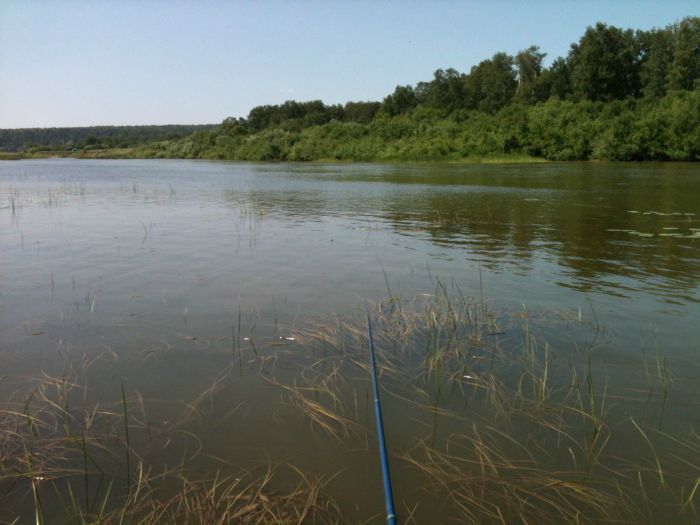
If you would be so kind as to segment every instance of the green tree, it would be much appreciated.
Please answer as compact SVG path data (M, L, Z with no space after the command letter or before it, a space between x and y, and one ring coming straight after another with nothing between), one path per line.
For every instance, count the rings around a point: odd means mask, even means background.
M592 151L592 142L599 134L600 128L596 113L597 104L587 101L574 102L569 100L563 101L555 97L546 102L529 108L528 113L528 123L527 152L534 156L539 156L553 160L588 160Z
M641 52L640 75L641 92L648 98L661 98L666 92L668 80L669 67L673 60L673 30L668 29L656 29L649 31L639 31L636 38Z
M417 101L415 92L412 86L408 85L404 86L396 86L394 93L388 96L383 100L382 109L387 115L394 116L406 112L416 107Z
M379 102L347 102L344 107L344 120L351 122L355 122L365 124L370 123L379 110L381 105Z
M697 84L700 79L700 17L687 17L679 23L675 32L675 38L673 56L673 61L670 67L668 87L672 90L684 89L689 90L693 89Z
M514 61L517 69L517 86L514 98L519 101L530 104L542 99L542 94L539 92L540 78L543 69L542 62L546 55L540 51L538 46L533 45L517 54Z
M416 95L419 102L422 105L441 110L446 114L450 114L464 106L465 100L464 75L460 74L457 70L450 68L446 70L439 69L434 72L434 79L430 82L423 82L419 83L416 89Z
M492 58L484 61L473 67L464 80L466 109L477 109L490 113L494 113L511 102L517 87L517 83L513 57L504 53L496 53Z
M578 43L572 45L569 57L572 91L575 97L584 99L608 101L637 95L639 91L639 64L633 31L624 30L598 22L595 27L589 27Z
M572 90L571 85L571 69L566 59L559 57L552 64L549 70L545 72L548 82L549 92L550 96L555 96L562 100L568 98L571 94Z

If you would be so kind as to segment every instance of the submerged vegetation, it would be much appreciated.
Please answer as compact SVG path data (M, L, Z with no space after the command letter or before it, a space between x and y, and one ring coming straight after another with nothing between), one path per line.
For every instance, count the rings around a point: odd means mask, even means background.
M132 305L124 306L124 316L97 318L112 299L107 288L99 297L89 283L83 294L72 275L74 303L54 290L54 267L43 283L52 302L66 304L56 325L45 319L24 321L0 352L4 364L0 384L0 523L366 523L381 517L380 487L370 402L365 313L293 318L279 323L273 296L274 315L229 311L222 326L198 325L187 305L176 303L175 290L158 289L157 305L174 304L140 334ZM640 331L612 326L592 308L551 312L517 307L505 312L485 298L481 278L469 294L456 282L439 279L428 269L431 294L404 299L384 272L388 297L370 307L398 511L402 523L691 523L699 520L700 479L696 365L686 353L668 353L654 338L638 343ZM467 222L492 242L510 238L503 213L514 213L529 225L533 217L509 201L487 201L493 213L463 200L450 211L441 198L420 207L399 202L387 219L401 231L422 224L437 236ZM658 186L638 210L625 210L630 193L608 205L623 216L615 219L620 233L655 228L662 242L680 238L689 245L696 239L690 191ZM239 192L226 186L223 202L230 206L228 227L255 243L258 229L276 212L299 216L299 201L285 204L280 194ZM37 209L52 213L103 192L68 179L44 192L8 188L5 215L18 223ZM130 203L174 203L186 190L144 179L121 180L116 191ZM131 219L133 242L145 250L159 232L153 222ZM572 250L587 246L565 227L541 218L536 226L569 238ZM688 278L675 286L691 295L695 283L685 267L676 271ZM546 212L562 218L573 200ZM678 206L688 197L687 207L665 208L656 199L662 197ZM12 373L15 358L30 362L20 373ZM598 281L615 271L583 271ZM205 225L224 222L207 214ZM354 212L358 200L342 200ZM638 266L645 258L634 255L628 259ZM440 176L428 171L423 176L439 182ZM663 257L676 257L674 249L666 248ZM570 227L592 222L571 219ZM142 280L137 293L148 293ZM165 316L183 318L176 325ZM145 259L137 247L138 265Z
M688 17L668 27L646 31L616 28L599 22L571 46L568 56L555 59L548 68L544 64L545 54L535 45L512 56L501 52L462 73L454 69L437 70L432 81L398 87L382 101L349 102L344 105L327 105L319 101L288 101L280 105L268 105L252 108L247 118L228 118L215 128L198 130L183 138L163 140L153 135L138 134L138 142L99 135L55 142L51 130L0 130L0 146L12 150L22 147L26 156L60 154L84 157L123 157L192 158L271 161L345 160L349 161L572 160L661 160L694 161L700 159L700 17ZM130 146L127 150L105 149ZM62 144L48 149L44 146Z
M425 477L423 486L436 497L444 495L460 523L560 522L683 522L696 520L696 491L700 481L700 472L691 460L700 443L692 428L667 433L662 430L663 414L673 380L660 351L650 362L643 354L639 365L628 368L625 380L609 386L604 368L595 365L596 346L603 346L601 328L594 317L590 324L573 317L564 316L563 321L590 330L593 336L586 348L555 348L531 331L528 311L523 311L517 326L504 326L483 299L466 300L457 286L456 299L451 299L445 284L437 280L436 295L407 306L393 298L377 307L374 330L385 349L382 365L384 385L401 404L409 405L415 422L424 428L424 436L416 435L396 454ZM359 348L365 336L361 323L346 323L332 337L322 330L315 333L325 343ZM345 357L343 366L365 370L364 357Z
M685 523L699 520L700 438L689 423L663 424L670 400L696 412L695 401L673 399L674 377L660 348L650 355L642 349L638 362L618 371L614 385L608 383L609 369L598 354L605 345L605 330L592 311L589 315L563 313L538 321L527 311L498 315L483 296L468 300L457 285L435 280L435 294L404 302L394 295L372 308L372 321L385 404L385 416L402 522L424 522L423 512L464 523ZM256 369L259 382L280 392L280 402L304 416L310 431L337 449L374 455L368 402L367 325L358 317L309 320L282 338L276 321L271 339L241 337L241 318L223 352L230 353L231 366L205 390L175 409L164 401L146 398L124 386L113 403L93 400L88 387L92 367L112 354L66 361L63 375L38 377L29 388L14 393L0 408L0 483L6 503L5 519L44 523L48 515L68 522L99 523L331 523L352 521L330 487L338 472L311 473L319 466L264 465L248 469L217 457L208 457L216 465L206 470L195 462L208 455L203 429L221 424L211 418L215 404L226 405L224 419L236 417L241 405L230 406L226 388L245 361ZM570 333L590 336L585 347L569 341L546 341L534 328L555 322L568 324ZM166 426L158 425L155 414L171 414ZM357 502L364 516L380 513ZM281 431L291 421L277 415ZM292 375L284 371L296 362Z

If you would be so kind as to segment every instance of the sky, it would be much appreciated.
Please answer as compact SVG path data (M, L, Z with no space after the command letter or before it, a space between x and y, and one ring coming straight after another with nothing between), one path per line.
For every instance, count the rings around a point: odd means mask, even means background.
M228 116L245 117L253 106L280 103L290 99L343 103L350 100L381 100L397 86L431 79L436 69L453 67L463 73L500 50L512 54L535 44L548 54L546 63L565 54L589 26L599 21L625 28L644 29L667 26L687 16L700 16L700 0L657 1L591 0L391 1L373 0L279 1L75 0L0 0L0 128L106 125L218 123Z

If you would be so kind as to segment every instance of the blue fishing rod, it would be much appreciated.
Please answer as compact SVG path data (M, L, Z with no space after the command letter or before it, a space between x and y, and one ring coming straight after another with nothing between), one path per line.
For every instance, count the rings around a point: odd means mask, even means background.
M395 513L391 482L385 438L378 384L371 322L369 312L367 312L368 334L368 341L370 360L370 368L372 379L374 397L377 432L383 480L385 500L385 504L387 515L387 525L397 525L397 518Z

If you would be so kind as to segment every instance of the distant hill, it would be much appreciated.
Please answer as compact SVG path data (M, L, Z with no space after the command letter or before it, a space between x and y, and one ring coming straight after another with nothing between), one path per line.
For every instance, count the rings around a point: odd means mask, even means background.
M14 152L34 148L65 149L76 147L82 148L89 147L96 148L131 147L157 141L181 138L198 131L206 131L215 128L214 124L202 125L156 125L69 127L12 129L0 129L0 150Z

